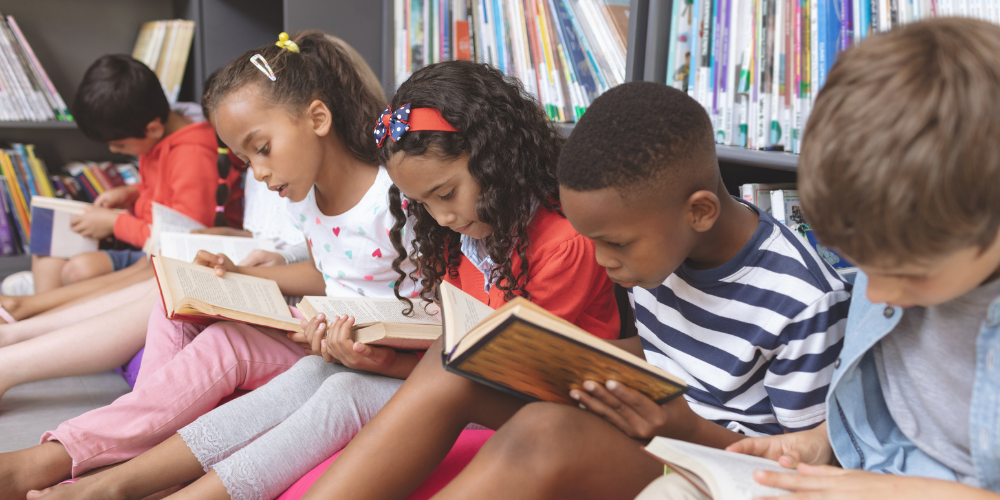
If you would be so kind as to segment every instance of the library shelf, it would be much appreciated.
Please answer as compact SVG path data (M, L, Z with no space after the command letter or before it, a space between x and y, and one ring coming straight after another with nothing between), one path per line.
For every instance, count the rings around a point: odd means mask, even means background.
M755 150L738 147L717 144L716 147L717 156L720 163L729 163L787 171L793 172L797 171L799 155L784 152Z
M0 121L0 129L77 129L77 126L75 122L58 121Z

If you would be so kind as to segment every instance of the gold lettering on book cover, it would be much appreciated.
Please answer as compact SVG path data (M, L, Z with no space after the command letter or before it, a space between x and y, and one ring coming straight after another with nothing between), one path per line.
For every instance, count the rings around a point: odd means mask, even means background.
M570 388L579 387L586 380L593 380L601 383L614 379L645 394L654 400L660 400L681 391L678 386L665 382L642 370L614 360L608 356L559 336L551 334L521 321L516 321L481 347L466 360L457 365L458 369L545 401L578 404L569 397Z

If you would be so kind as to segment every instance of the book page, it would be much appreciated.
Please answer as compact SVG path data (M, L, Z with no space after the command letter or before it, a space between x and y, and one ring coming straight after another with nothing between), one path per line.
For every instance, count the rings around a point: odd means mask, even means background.
M762 470L789 473L796 472L782 467L776 462L758 457L729 452L682 441L657 437L644 449L668 465L676 465L696 475L711 488L714 500L749 500L753 498L778 496L790 493L786 490L761 485L753 479L753 471Z
M442 282L440 286L441 306L446 317L445 321L444 347L445 352L450 353L462 338L479 323L496 311L460 289L446 282Z
M205 229L205 225L177 211L163 205L154 202L152 207L153 227L153 231L164 232L186 233L196 229Z
M160 255L186 262L192 262L200 250L204 250L214 254L224 254L237 264L246 258L251 251L258 249L269 251L275 251L273 242L269 240L239 237L183 233L165 232L160 234Z
M292 317L276 283L272 280L232 273L228 273L223 277L216 276L212 268L182 262L157 256L170 284L172 299L176 302L188 298L198 299L211 305L249 314L287 319Z
M414 301L413 316L406 316L402 314L406 304L396 299L339 298L320 296L308 296L303 298L303 302L308 301L317 311L326 314L328 318L344 314L354 317L356 325L380 322L418 323L441 324L441 317L436 305L431 305L426 312L421 303Z

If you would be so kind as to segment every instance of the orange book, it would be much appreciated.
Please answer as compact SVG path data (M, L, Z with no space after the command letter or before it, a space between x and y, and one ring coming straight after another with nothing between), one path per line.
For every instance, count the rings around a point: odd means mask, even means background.
M30 230L31 222L26 199L22 191L10 159L5 152L0 151L0 172L8 180L8 187L14 202L15 209L15 215L23 230L25 236L30 240Z
M468 21L464 20L459 21L455 21L454 25L456 45L455 60L472 60L471 46L470 42Z

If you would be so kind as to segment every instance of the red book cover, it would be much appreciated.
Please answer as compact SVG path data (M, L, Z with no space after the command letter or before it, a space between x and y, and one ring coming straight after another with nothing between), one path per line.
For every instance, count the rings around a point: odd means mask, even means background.
M88 166L87 171L89 171L94 178L101 184L101 192L107 191L114 187L111 183L110 179L107 176L97 163L93 163Z
M111 187L116 187L125 186L126 182L114 164L110 162L106 162L98 164L98 170L104 174L108 181Z
M455 53L455 60L472 60L468 21L464 20L454 22L454 33L456 42Z

